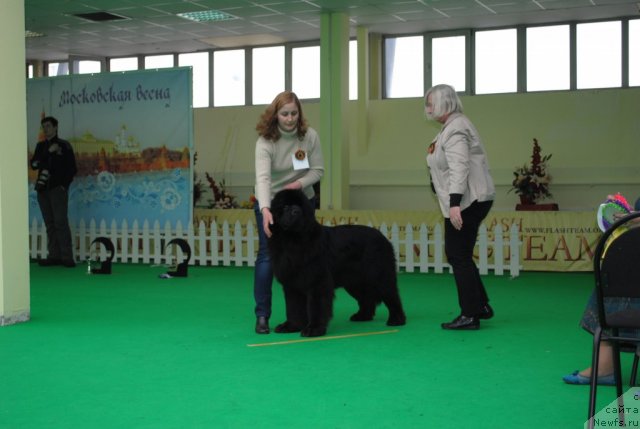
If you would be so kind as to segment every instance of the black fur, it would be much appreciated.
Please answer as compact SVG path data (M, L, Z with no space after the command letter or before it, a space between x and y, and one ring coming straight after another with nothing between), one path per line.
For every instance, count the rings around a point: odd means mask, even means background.
M271 229L273 233L268 242L270 255L275 277L283 286L286 305L286 321L276 327L275 331L281 333L300 331L302 336L320 336L325 334L332 314L335 287L343 287L358 302L359 310L350 317L351 321L368 321L373 319L377 306L383 301L390 313L386 324L392 326L405 325L406 319L397 287L396 262L392 245L385 236L376 229L367 226L349 225L326 227L316 221L311 203L301 191L285 190L277 193L270 207L274 221Z

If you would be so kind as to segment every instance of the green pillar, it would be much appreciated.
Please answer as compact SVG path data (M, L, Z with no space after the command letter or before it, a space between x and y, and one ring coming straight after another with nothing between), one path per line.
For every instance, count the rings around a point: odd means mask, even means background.
M3 66L3 77L0 81L0 91L4 100L0 105L0 127L3 131L2 157L0 155L0 326L26 321L30 318L28 231L28 211L26 105L26 94L24 4L24 0L5 0L2 7L4 12L0 16L0 56L6 59Z
M325 165L325 172L321 188L321 205L323 209L349 209L349 139L347 123L348 83L348 75L349 23L347 14L340 12L324 12L321 17L321 72L320 129Z
M357 48L358 80L357 122L357 146L359 155L366 154L369 141L369 123L368 119L369 105L369 44L368 29L364 27L357 27Z

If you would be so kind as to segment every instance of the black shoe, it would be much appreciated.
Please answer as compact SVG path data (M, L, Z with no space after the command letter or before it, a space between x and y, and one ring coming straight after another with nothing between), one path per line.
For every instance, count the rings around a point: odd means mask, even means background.
M62 262L61 260L61 265L68 268L73 268L77 265L76 264L73 260L63 260Z
M480 325L479 318L475 317L469 317L462 315L460 315L451 322L447 323L442 323L441 326L443 329L450 330L475 330L479 329Z
M255 332L259 334L268 334L271 332L270 331L268 323L268 319L264 316L260 316L258 317L257 318L255 328Z
M475 316L479 319L490 319L494 316L494 312L492 308L489 304L485 304L482 308L480 313Z
M45 259L39 260L38 263L39 265L44 267L48 266L52 266L61 265L61 261L58 259L51 258L47 258Z

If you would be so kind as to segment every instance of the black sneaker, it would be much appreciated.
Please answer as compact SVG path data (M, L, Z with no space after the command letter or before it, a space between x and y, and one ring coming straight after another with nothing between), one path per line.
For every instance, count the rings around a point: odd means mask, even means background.
M73 260L63 260L62 262L61 260L61 265L68 268L73 268L77 265L76 264Z
M480 320L476 317L469 317L462 315L457 317L451 322L441 324L442 329L449 330L475 330L479 329L480 325Z

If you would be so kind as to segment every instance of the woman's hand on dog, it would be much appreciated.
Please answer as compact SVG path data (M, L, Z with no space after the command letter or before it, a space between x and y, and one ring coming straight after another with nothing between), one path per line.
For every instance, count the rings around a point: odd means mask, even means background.
M283 189L287 189L298 190L302 189L302 184L301 182L296 180L296 181L293 182L286 185L285 185Z
M263 218L263 229L267 237L270 238L272 235L270 228L271 225L273 225L273 217L270 208L266 207L261 210ZM290 183L285 185L283 189L292 190L298 190L302 189L302 183L296 180L296 181Z

